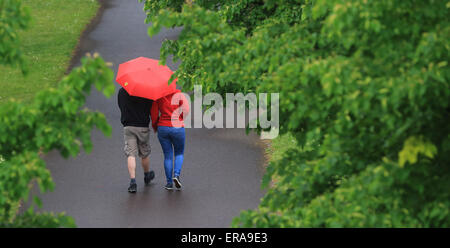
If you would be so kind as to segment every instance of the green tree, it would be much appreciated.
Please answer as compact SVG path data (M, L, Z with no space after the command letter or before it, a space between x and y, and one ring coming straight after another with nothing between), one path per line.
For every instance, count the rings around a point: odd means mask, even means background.
M41 156L51 150L59 150L64 157L75 156L79 153L81 146L88 152L92 149L90 134L93 127L97 127L106 135L110 135L111 129L102 113L91 111L83 107L87 96L93 85L107 97L114 93L113 72L99 56L83 58L81 67L75 69L67 76L63 78L56 88L46 89L37 94L33 102L27 105L13 100L0 105L0 227L75 227L74 219L63 214L57 214L34 211L35 205L41 206L40 199L34 196L34 203L24 213L19 213L19 208L22 201L28 200L30 190L34 183L38 185L41 192L52 190L54 186L51 176ZM17 29L26 28L29 20L29 15L23 8L20 1L14 0L0 0L0 64L17 65L24 69L25 65L18 44Z
M0 65L5 64L12 64L14 65L19 64L24 72L26 72L25 60L22 53L20 49L20 42L18 34L18 31L22 29L26 29L29 24L30 20L29 10L23 7L20 0L0 0Z
M280 92L280 134L291 133L299 146L286 152L281 160L269 165L262 185L267 186L274 181L257 210L245 211L233 221L233 226L258 227L450 227L450 124L449 50L450 30L450 2L441 0L368 1L364 0L235 0L197 1L187 4L182 1L145 1L146 21L152 23L148 35L156 34L163 27L183 26L182 31L177 40L167 40L160 49L163 60L172 55L181 63L175 75L186 91L192 89L194 84L201 84L206 92Z

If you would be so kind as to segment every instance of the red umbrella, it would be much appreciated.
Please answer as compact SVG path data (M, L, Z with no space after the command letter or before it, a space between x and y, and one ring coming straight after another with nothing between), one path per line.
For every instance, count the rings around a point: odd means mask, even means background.
M175 92L176 90L176 83L177 79L174 79L169 86L168 82L173 72L166 66L159 65L157 60L141 57L140 57L121 64L119 66L118 72L116 80L130 95L155 100Z

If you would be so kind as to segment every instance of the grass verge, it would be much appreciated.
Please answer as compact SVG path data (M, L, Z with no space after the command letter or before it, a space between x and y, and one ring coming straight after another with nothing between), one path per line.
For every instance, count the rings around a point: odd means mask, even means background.
M271 166L270 163L275 163L283 158L283 156L287 150L292 149L297 149L301 153L301 149L298 147L296 139L289 133L281 135L274 139L269 141L265 142L266 147L265 150L265 159L266 161L265 166ZM280 179L275 175L271 178L270 187L275 187L277 182Z
M96 14L100 5L97 0L72 0L68 1L56 0L23 0L23 4L31 10L32 22L28 30L20 33L22 44L22 49L29 65L29 74L24 77L19 69L2 66L0 66L0 104L12 98L25 102L29 102L37 92L43 89L55 86L65 73L72 57L74 49L79 41L79 37L86 26Z
M285 152L290 149L293 148L298 148L297 143L295 139L291 134L287 133L288 134L281 135L276 138L272 140L271 139L270 145L268 145L265 152L266 154L266 158L267 158L269 162L274 162L280 160Z

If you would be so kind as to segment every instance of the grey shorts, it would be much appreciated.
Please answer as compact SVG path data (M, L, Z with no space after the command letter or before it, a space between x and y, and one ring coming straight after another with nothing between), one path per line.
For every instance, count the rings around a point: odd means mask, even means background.
M124 129L124 139L125 143L124 152L127 157L133 156L132 157L140 156L138 157L144 158L149 156L151 152L149 141L150 129L147 127L143 127L125 126Z

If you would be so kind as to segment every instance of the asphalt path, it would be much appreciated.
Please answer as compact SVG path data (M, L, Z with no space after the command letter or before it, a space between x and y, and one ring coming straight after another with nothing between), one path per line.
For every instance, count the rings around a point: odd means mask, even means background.
M244 129L220 129L192 128L186 129L186 139L185 158L181 175L184 190L171 192L164 190L165 181L162 149L153 131L150 138L152 151L151 156L151 167L156 173L155 179L150 186L144 186L142 169L139 162L137 169L138 192L130 195L127 191L129 180L123 148L123 128L120 122L120 114L117 104L117 86L115 95L108 100L95 90L88 99L86 106L91 109L103 112L112 128L112 137L104 137L100 131L94 129L92 136L94 147L90 154L82 153L75 158L63 159L56 150L44 156L55 183L55 190L41 196L43 204L42 210L56 212L64 212L74 218L78 227L228 227L234 217L239 215L240 211L257 207L263 194L260 186L263 170L264 159L262 146L258 136L253 133L246 135ZM102 12L82 38L74 61L77 66L80 57L88 52L92 53L97 52L107 61L112 62L116 74L119 63L141 56L158 59L161 45L164 39L175 39L179 33L179 29L162 30L159 34L151 38L146 35L148 25L144 23L145 15L142 9L144 5L135 0L105 0ZM175 70L177 65L168 62L169 67Z

